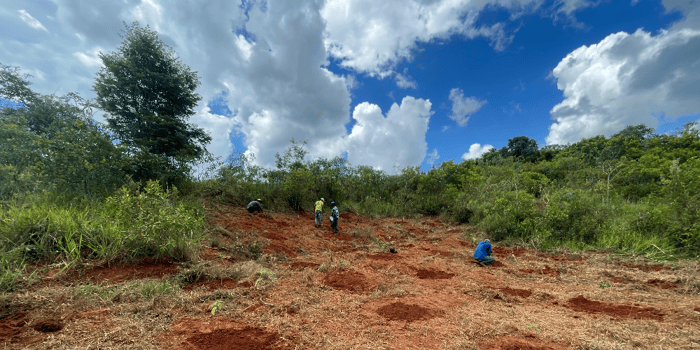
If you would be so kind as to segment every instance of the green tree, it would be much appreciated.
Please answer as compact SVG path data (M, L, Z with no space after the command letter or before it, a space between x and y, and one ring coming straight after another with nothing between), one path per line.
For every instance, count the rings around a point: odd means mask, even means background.
M16 107L7 107L0 110L0 161L2 180L2 187L0 197L6 198L13 194L40 189L56 188L72 195L106 193L110 192L124 180L121 170L123 157L122 151L112 143L109 134L91 116L91 104L73 93L60 97L35 93L30 88L29 75L22 75L18 67L10 67L0 64L0 98L15 102Z
M520 136L509 139L508 143L507 154L514 157L515 159L528 162L532 162L536 161L539 155L538 145L536 140L530 138L526 136Z
M110 128L135 157L131 171L135 179L165 179L167 183L182 180L191 170L192 164L208 155L205 147L212 139L203 129L186 121L195 113L194 108L202 97L194 91L200 83L197 74L179 60L174 51L160 40L157 33L148 27L142 28L135 22L126 26L122 44L116 52L99 53L104 66L98 73L93 88L97 95L96 104L109 114L106 118Z

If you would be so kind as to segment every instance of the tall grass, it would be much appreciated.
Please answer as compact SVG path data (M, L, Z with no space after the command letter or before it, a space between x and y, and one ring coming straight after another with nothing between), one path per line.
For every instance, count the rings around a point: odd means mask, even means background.
M87 199L70 202L62 202L49 193L35 195L23 201L7 205L7 210L0 212L0 290L12 289L17 275L29 261L53 261L60 260L72 263L89 259L129 261L144 256L167 259L190 260L203 237L201 231L204 225L203 214L198 205L177 199L177 189L163 190L157 182L151 181L140 191L136 185L122 187L118 192L102 201Z

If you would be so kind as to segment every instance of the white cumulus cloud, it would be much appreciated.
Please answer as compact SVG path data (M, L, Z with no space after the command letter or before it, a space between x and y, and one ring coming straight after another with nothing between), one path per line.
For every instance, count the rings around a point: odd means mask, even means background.
M370 165L391 174L395 173L399 168L418 165L425 159L427 152L427 143L425 137L432 112L430 101L407 96L402 100L401 105L394 103L384 117L378 105L364 102L355 107L353 114L356 123L346 140L347 154L348 161L354 165Z
M568 54L551 73L557 82L557 87L563 91L565 99L551 109L552 118L557 121L551 125L546 140L547 144L564 144L576 142L581 139L601 135L609 136L629 125L644 124L654 128L661 122L682 116L700 114L700 30L684 29L664 30L655 35L640 29L631 34L622 32L610 35L597 44L581 47Z
M462 157L463 160L473 159L477 159L490 150L494 148L491 144L483 145L483 146L479 143L474 143L469 147L469 151L468 152L463 154Z
M448 117L453 120L461 127L466 126L471 116L487 103L487 101L479 99L475 97L465 97L463 91L457 87L450 90L449 99L452 103L451 113Z

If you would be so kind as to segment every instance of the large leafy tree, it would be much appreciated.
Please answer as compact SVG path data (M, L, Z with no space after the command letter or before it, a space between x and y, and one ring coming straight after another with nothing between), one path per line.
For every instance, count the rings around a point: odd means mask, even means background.
M205 147L212 138L201 128L187 121L195 113L194 108L202 97L194 91L200 83L197 73L181 62L173 50L160 40L157 33L148 27L140 27L137 21L130 25L125 25L122 44L116 52L99 53L104 66L98 73L93 88L97 95L96 104L109 114L106 118L109 127L123 144L135 155L131 173L137 180L159 178L171 182L181 179L190 171L190 165L208 155Z
M35 190L56 189L72 195L91 195L108 193L121 183L124 179L121 169L123 165L123 151L113 144L109 135L100 124L92 120L92 111L90 102L73 93L60 97L36 93L30 89L29 75L21 74L19 67L11 67L0 64L0 99L11 102L0 110L0 198L7 198L13 195Z

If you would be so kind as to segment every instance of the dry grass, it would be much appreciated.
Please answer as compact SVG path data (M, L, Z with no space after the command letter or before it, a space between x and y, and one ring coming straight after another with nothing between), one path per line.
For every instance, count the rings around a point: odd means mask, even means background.
M8 310L22 310L27 313L27 325L18 337L0 341L0 346L9 349L64 349L87 348L132 349L174 348L185 339L170 330L182 318L202 319L205 323L217 320L232 320L275 332L288 349L486 349L500 339L534 339L552 348L571 349L691 349L700 347L700 301L700 262L676 262L669 270L647 271L622 265L651 265L649 261L638 258L616 259L604 254L557 251L559 257L580 255L582 259L557 261L532 251L521 255L495 256L506 266L484 268L470 262L470 253L463 245L466 228L429 224L422 219L399 220L387 218L346 223L352 242L328 238L304 221L284 227L290 237L285 244L302 248L307 253L287 261L313 263L320 267L293 267L265 252L256 261L232 260L233 254L224 247L237 240L261 240L259 234L274 229L273 222L295 222L294 214L272 214L265 227L258 230L220 227L214 235L223 244L219 251L226 257L181 266L177 274L161 280L129 281L113 285L84 283L40 288L2 296L0 306ZM565 306L568 300L579 295L597 301L658 309L665 314L662 321L576 312ZM437 317L413 322L387 320L377 314L377 309L398 300L430 309ZM365 291L340 290L323 284L325 276L346 271L360 274L374 287ZM186 287L197 281L218 281L231 278L243 284L220 289ZM62 331L44 334L30 328L46 319L59 319L65 324ZM393 243L401 252L381 259L370 255L378 253L376 242ZM450 279L420 279L416 273L421 268L456 274ZM504 287L529 290L533 293L526 298L506 294L498 289ZM646 282L653 279L675 282L676 288L661 289ZM554 275L523 273L522 269L542 270L547 266L561 273ZM450 253L437 255L436 250Z

